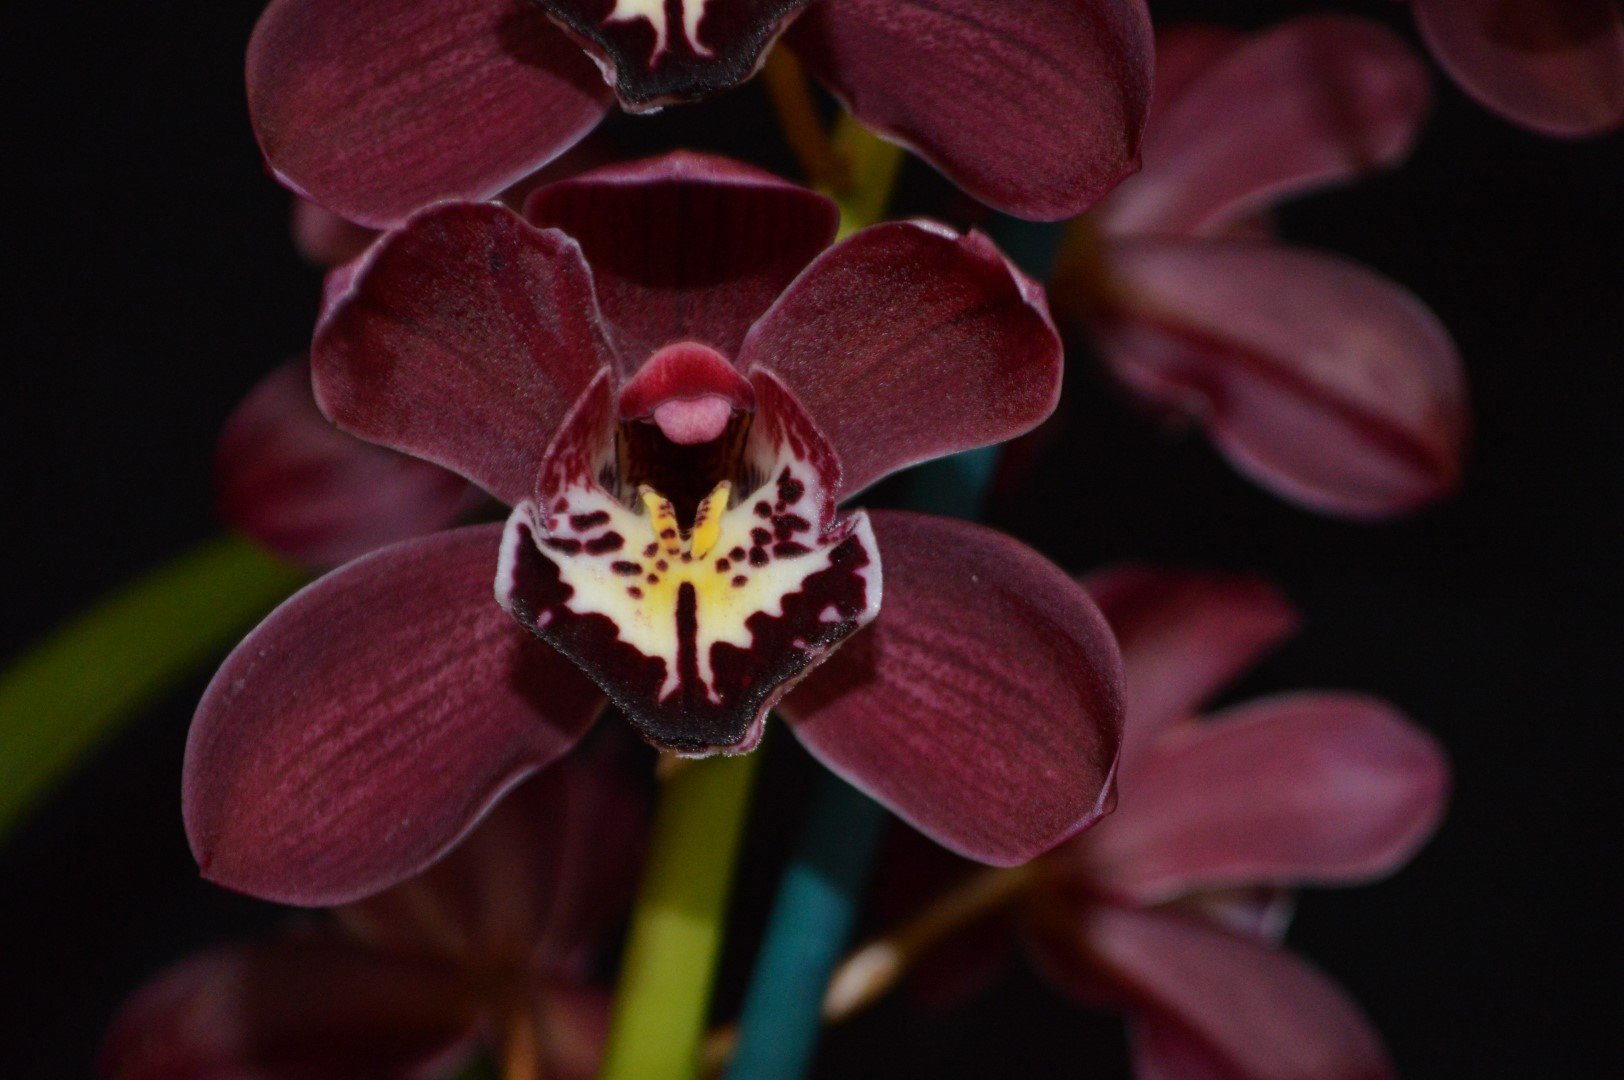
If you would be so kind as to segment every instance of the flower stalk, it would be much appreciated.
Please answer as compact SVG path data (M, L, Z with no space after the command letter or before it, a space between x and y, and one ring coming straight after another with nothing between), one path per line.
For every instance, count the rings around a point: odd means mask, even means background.
M744 834L745 817L760 759L759 753L702 760L668 773L662 782L651 845L624 957L615 1011L601 1076L606 1080L626 1080L654 1076L680 1078L694 1073L724 932L735 858Z
M0 839L48 789L137 710L225 648L240 631L295 588L303 573L246 541L232 537L211 541L130 585L49 637L0 673Z

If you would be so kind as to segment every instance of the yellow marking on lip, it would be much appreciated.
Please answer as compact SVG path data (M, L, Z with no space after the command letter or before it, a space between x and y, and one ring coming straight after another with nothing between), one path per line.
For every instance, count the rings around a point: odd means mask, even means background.
M721 535L723 518L727 511L731 486L729 482L723 481L701 502L696 513L694 526L689 541L689 548L694 558L703 558L714 548Z

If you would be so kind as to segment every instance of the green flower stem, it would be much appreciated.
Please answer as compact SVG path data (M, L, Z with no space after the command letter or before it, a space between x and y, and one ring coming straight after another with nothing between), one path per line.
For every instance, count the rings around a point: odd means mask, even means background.
M0 839L80 760L141 707L222 651L253 621L300 584L305 574L235 537L214 540L151 573L55 632L0 672Z
M849 165L849 184L843 189L832 193L840 208L840 225L838 237L842 239L883 219L890 202L891 195L905 158L905 152L901 147L880 138L847 115L841 115L833 136L834 145Z
M651 844L622 967L615 1012L601 1077L605 1080L681 1080L695 1073L708 1014L710 994L723 941L735 859L745 830L746 813L761 754L755 753L680 764L662 783Z

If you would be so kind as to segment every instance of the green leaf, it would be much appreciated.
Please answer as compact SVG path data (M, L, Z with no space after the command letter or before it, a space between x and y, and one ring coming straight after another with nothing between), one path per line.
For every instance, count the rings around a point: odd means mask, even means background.
M64 626L0 672L0 840L81 759L146 704L225 650L252 622L300 584L306 574L236 537L215 540L150 573Z

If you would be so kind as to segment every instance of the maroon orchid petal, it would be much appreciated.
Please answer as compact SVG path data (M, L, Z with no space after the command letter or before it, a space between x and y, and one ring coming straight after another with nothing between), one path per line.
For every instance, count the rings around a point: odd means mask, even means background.
M443 199L484 199L546 164L587 134L604 115L610 96L580 50L533 5L505 0L421 0L407 5L390 0L273 0L259 21L247 52L249 110L267 163L285 186L351 221L378 228L397 224L418 208Z
M855 637L787 699L782 709L799 738L818 759L938 843L981 862L1007 866L1026 861L1098 819L1110 800L1122 721L1120 660L1105 621L1081 588L1029 548L979 525L913 514L877 511L872 517L886 565L886 593L882 616L868 632Z
M593 297L591 276L577 244L557 231L537 231L510 211L492 204L449 204L425 212L375 246L357 270L339 270L311 353L317 398L325 413L351 433L446 466L511 504L532 493L540 458L561 419L595 375L614 361Z
M1434 315L1410 293L1368 270L1333 256L1247 241L1144 241L1120 243L1111 248L1122 308L1100 330L1106 360L1129 386L1150 399L1195 416L1235 466L1279 495L1325 512L1369 519L1412 510L1451 491L1458 481L1468 419L1462 367L1454 345Z
M1148 1064L1154 1077L1246 1077L1255 1080L1380 1080L1393 1072L1379 1037L1353 1002L1324 975L1290 953L1176 914L1129 910L1107 905L1091 909L1076 925L1068 963L1082 970L1103 970L1150 1023L1135 1032L1154 1040L1164 1033L1174 1040L1136 1048L1136 1064Z
M422 870L459 839L503 792L568 749L595 719L602 700L565 659L529 640L496 605L490 592L501 526L489 524L405 542L347 565L289 599L237 647L208 687L189 734L182 797L189 839L205 876L231 888L291 904L332 905L380 891Z
M352 1080L356 1077L407 1078L448 1074L472 1054L477 1018L456 970L441 964L385 955L337 938L287 941L214 950L178 963L142 988L120 1010L103 1045L97 1072L110 1080L274 1080Z
M620 421L606 374L583 397L543 462L538 501L515 508L504 540L497 595L517 620L580 665L652 744L689 755L747 752L759 741L766 711L807 671L878 612L881 588L880 558L865 516L837 517L832 490L839 464L793 396L767 371L752 372L753 416L740 410L711 445L679 446L654 431L657 423ZM692 468L628 475L623 462L642 468L637 449L654 442L653 466L675 459ZM626 387L646 406L641 374ZM710 490L690 486L699 475ZM715 389L708 375L697 388Z
M319 266L333 267L351 261L363 253L380 234L377 230L353 223L308 200L295 196L292 201L291 228L295 248L304 259Z
M1463 89L1486 107L1527 128L1554 136L1596 135L1624 123L1624 9L1614 0L1413 0L1418 26L1432 53Z
M1165 115L1191 86L1198 85L1201 77L1248 39L1241 30L1213 25L1189 23L1158 31L1155 44L1155 68L1154 95L1148 128L1152 133L1159 125L1161 116Z
M215 464L220 514L230 525L289 559L315 566L334 566L387 544L447 527L473 504L476 494L463 479L434 465L379 447L338 431L315 407L306 362L298 359L279 368L259 384L227 421L221 436Z
M1232 48L1189 82L1175 99L1160 107L1145 139L1143 170L1100 206L1101 225L1114 233L1214 234L1288 195L1344 182L1363 173L1393 165L1407 154L1431 102L1427 73L1419 58L1395 35L1376 24L1353 17L1322 15L1297 18Z
M1173 723L1193 717L1198 707L1295 631L1299 618L1285 598L1265 580L1248 576L1123 564L1096 572L1082 582L1110 624L1122 652L1127 712L1120 771L1126 775Z
M1149 14L1142 0L1024 0L1020 3L989 3L984 0L817 0L785 39L860 122L913 149L973 196L994 207L1031 219L1055 220L1080 213L1137 167L1139 140L1149 105L1153 49Z
M684 340L699 341L730 356L736 355L748 329L813 258L834 240L839 212L831 200L753 168L712 156L680 152L630 165L613 166L536 190L526 202L525 216L539 227L556 227L579 242L591 266L603 313L616 332L624 362L633 370L663 345Z
M864 230L817 259L751 331L741 353L741 366L770 369L796 394L840 457L844 479L842 497L857 492L891 472L942 455L1010 439L1036 427L1053 410L1059 395L1063 353L1040 286L1014 268L982 234L963 235L929 223L892 223Z
M756 73L772 43L808 0L536 0L593 55L624 107L639 112L674 102L697 100L740 84Z
M501 967L567 974L579 970L595 940L629 909L642 854L646 827L645 799L598 755L566 757L506 795L464 840L423 874L385 892L346 906L339 912L345 926L370 945L397 953L437 956L457 961L464 969Z
M1108 825L1081 842L1095 881L1138 903L1155 903L1194 890L1253 884L1341 883L1382 877L1406 862L1438 826L1448 794L1448 763L1436 743L1385 702L1355 695L1315 693L1276 697L1231 710L1210 721L1190 724L1163 739L1125 785L1120 806Z

